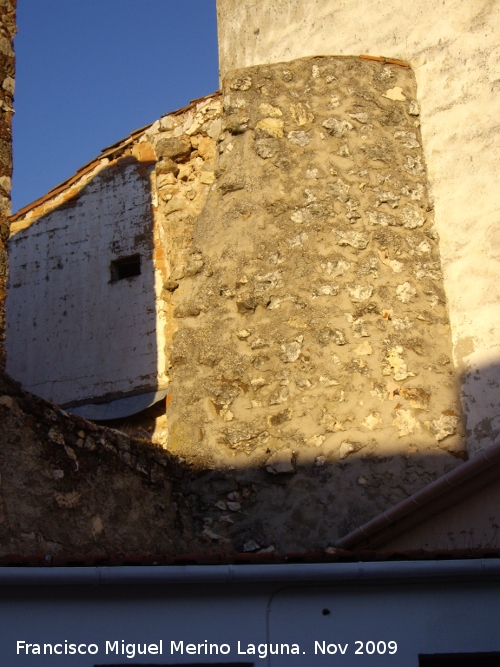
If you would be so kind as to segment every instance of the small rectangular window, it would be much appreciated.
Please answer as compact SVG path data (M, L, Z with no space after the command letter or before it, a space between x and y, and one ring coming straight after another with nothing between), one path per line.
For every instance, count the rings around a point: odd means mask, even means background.
M120 280L137 276L141 274L141 258L139 254L135 254L130 256L111 261L111 281L115 282Z
M419 655L419 667L497 667L500 663L500 653L463 653Z

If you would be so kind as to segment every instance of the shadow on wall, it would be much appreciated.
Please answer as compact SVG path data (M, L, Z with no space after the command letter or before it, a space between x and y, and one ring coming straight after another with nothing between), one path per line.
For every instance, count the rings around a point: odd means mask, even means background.
M117 431L108 431L81 418L56 411L54 407L19 390L12 392L15 410L0 403L2 494L6 520L0 526L2 553L68 553L185 554L227 554L245 551L251 553L267 549L281 553L320 551L335 545L336 539L355 529L463 463L460 459L437 449L408 454L413 439L407 438L387 445L396 453L383 457L364 448L347 453L341 446L327 456L310 447L296 453L285 465L271 464L196 470L188 462L165 451L128 438ZM419 548L497 546L498 540L497 504L471 500L464 522L441 526L437 544L423 537ZM23 427L19 446L19 411L32 416Z
M468 446L468 450L471 455L488 448L498 440L500 435L500 363L495 363L488 365L481 365L475 362L469 370L462 373L461 378L463 405L466 427Z
M65 406L158 389L158 372L152 201L150 178L152 164L141 163L129 155L105 167L76 195L12 236L9 249L10 281L7 302L7 372L31 392Z
M446 450L446 438L442 443L415 451L415 439L409 436L385 443L386 456L379 455L373 447L347 447L344 437L327 453L321 448L305 446L292 453L279 449L280 456L261 464L254 460L234 466L199 468L168 452L60 411L40 399L0 384L0 393L12 396L12 403L0 401L0 462L5 520L0 526L1 553L61 553L194 554L229 554L237 552L306 553L334 546L336 540L381 514L462 464L462 458ZM473 490L443 515L422 524L411 540L392 539L391 548L462 548L495 547L499 546L498 483L489 481ZM19 419L23 411L30 419Z

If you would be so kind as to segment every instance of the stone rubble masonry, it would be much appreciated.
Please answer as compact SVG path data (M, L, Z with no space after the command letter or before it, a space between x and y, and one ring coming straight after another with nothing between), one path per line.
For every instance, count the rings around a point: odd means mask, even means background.
M172 553L205 552L210 543L201 538L203 523L193 515L183 495L193 481L190 470L163 451L150 445L129 439L122 433L98 426L74 415L69 415L55 405L24 392L4 374L0 374L0 544L0 554L73 553Z
M409 68L354 58L323 57L231 71L223 82L224 125L217 141L216 179L192 233L198 268L180 277L172 299L177 327L169 353L172 402L168 411L168 448L201 469L245 471L255 481L268 478L253 499L252 513L237 519L223 515L211 528L216 540L234 540L249 526L258 545L300 550L337 535L364 516L372 516L452 467L467 455L451 352L451 342L432 207L428 197L414 76ZM165 207L166 219L178 211ZM224 512L226 501L215 505Z
M170 409L170 449L211 464L262 465L278 449L300 450L293 460L313 462L318 453L337 461L342 442L355 441L350 451L388 455L406 450L463 452L465 446L450 354L450 335L432 207L428 199L413 75L411 69L353 58L322 58L234 71L224 81L224 127L218 141L217 180L193 231L193 244L198 256L197 269L181 276L173 298L177 328L170 355L173 400ZM163 210L168 221L174 210L168 206Z
M6 244L9 236L10 200L12 169L12 124L15 66L15 60L13 46L13 40L16 33L15 13L16 9L16 0L3 0L0 4L0 372L5 368L5 353L3 344L5 325L4 303L6 295L6 286L8 265Z
M60 188L14 217L13 239L58 210L72 216L71 201L106 174L118 179L123 170L108 170L133 158L148 176L152 198L151 217L158 369L171 383L169 408L154 434L155 448L73 417L8 385L0 399L0 437L7 443L3 457L4 522L0 524L4 551L168 553L257 551L306 552L323 548L461 463L467 456L451 353L451 342L432 207L429 201L414 77L409 68L352 58L327 57L249 68L228 74L222 96L212 95L160 120L108 150ZM38 498L21 499L21 474Z
M498 130L500 77L500 3L496 0L429 0L409 3L405 0L315 0L305 13L303 0L217 0L220 70L223 77L230 70L324 54L352 55L367 54L407 61L415 72L425 159L429 180L430 194L435 210L435 227L440 237L439 245L451 325L454 361L462 383L462 396L470 455L486 449L498 440L500 433L500 348L498 337L500 314L499 248L500 244L500 201L498 188L494 186L499 169L500 135Z

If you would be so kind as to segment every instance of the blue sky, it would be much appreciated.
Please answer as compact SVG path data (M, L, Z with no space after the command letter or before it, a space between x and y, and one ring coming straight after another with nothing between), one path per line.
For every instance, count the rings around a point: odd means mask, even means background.
M74 173L76 169L97 155L103 148L128 135L130 131L154 121L162 115L218 88L218 69L215 0L18 0L18 34L15 41L17 63L14 128L13 212L39 197Z

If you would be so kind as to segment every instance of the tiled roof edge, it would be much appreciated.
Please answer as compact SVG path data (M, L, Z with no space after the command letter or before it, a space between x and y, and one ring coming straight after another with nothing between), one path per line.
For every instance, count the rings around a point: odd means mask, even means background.
M16 213L11 216L10 221L15 222L24 215L37 206L63 191L82 176L93 168L98 165L99 161L103 159L109 155L125 147L152 126L154 122L144 126L133 131L126 137L103 149L100 154L82 166L71 176L62 182L50 189L46 194L20 209ZM205 96L191 100L189 105L163 115L179 115L189 110L202 101L221 95L221 91L219 90Z

